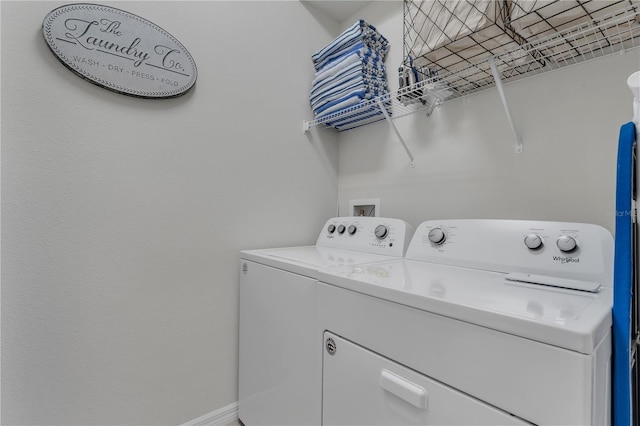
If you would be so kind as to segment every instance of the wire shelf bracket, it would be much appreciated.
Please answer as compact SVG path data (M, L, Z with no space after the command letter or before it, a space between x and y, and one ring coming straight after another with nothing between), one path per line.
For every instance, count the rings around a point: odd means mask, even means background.
M497 68L493 57L489 57L487 61L488 61L495 83L497 89L500 97L510 126L515 139L515 153L523 153L523 144L522 139L516 127L510 111L510 110L504 91L501 78Z
M415 162L414 158L412 154L400 133L389 115L380 98L376 98L378 105L389 125L392 130L403 147L410 159L410 167L413 168L415 167Z
M374 105L382 113L383 117L375 120L376 121L386 120L398 140L404 149L410 160L410 167L415 168L415 159L404 139L395 125L390 114L391 105L395 106L395 101L390 101L398 95L395 93L391 93L384 97L384 103L383 102L383 97L378 97L366 101L356 106L340 112L334 113L320 119L312 120L303 120L302 129L304 134L310 132L311 128L317 125L326 123L328 121L369 109ZM397 107L393 118L398 118ZM414 111L403 114L408 115Z

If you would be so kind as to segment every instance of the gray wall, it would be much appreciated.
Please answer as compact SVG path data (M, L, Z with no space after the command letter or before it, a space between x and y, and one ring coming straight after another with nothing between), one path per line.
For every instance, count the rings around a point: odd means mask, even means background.
M514 119L524 142L524 153L515 155L513 137L496 89L447 102L428 117L422 112L393 121L415 157L415 168L409 168L409 159L387 123L383 122L340 134L339 200L341 213L347 214L349 200L379 198L382 215L402 218L416 226L424 220L443 218L488 218L531 219L596 223L614 231L616 153L619 128L632 118L632 96L626 85L627 78L640 68L640 49L618 54L505 85L505 91ZM357 15L375 24L393 45L387 58L387 76L393 88L397 89L397 68L402 60L402 2L374 2ZM342 26L348 26L353 19L347 19Z
M337 22L315 15L299 2L105 2L145 18L169 31L188 48L198 65L199 77L195 88L185 96L169 100L143 100L112 93L72 75L49 51L40 32L44 16L63 2L1 2L2 60L2 424L180 424L237 401L238 258L240 249L314 242L320 225L335 213L337 198L337 149L335 135L312 141L302 133L302 120L310 118L307 95L313 75L310 53L331 39L338 29Z

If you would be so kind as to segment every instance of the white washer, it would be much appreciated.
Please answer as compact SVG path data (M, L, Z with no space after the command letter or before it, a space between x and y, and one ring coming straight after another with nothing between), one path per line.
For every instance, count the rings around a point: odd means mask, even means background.
M610 384L613 241L609 231L594 225L551 222L492 220L446 220L425 222L418 227L404 259L373 264L324 268L319 272L317 337L323 336L323 425L477 424L610 425Z
M400 258L405 254L413 229L402 220L376 217L345 217L330 219L325 223L314 246L295 247L242 251L240 270L239 401L239 417L245 425L321 425L321 354L322 342L313 336L317 326L317 270L330 265L353 265Z

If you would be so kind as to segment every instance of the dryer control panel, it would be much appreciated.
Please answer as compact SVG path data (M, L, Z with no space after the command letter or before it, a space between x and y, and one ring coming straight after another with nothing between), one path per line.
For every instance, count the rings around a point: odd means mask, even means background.
M336 217L328 220L319 234L316 245L322 247L327 247L375 253L380 253L392 256L400 257L404 256L412 235L413 228L407 223L400 219L392 218L368 217Z
M424 222L418 227L407 251L406 258L416 260L509 273L521 273L597 282L611 287L613 272L613 239L609 231L598 225L578 223L515 220L479 220L445 220Z

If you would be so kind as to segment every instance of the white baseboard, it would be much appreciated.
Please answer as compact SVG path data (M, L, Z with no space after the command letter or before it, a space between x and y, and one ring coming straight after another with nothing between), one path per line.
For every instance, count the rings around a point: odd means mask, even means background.
M185 423L180 426L223 426L231 424L238 421L238 403L236 402L226 406Z

